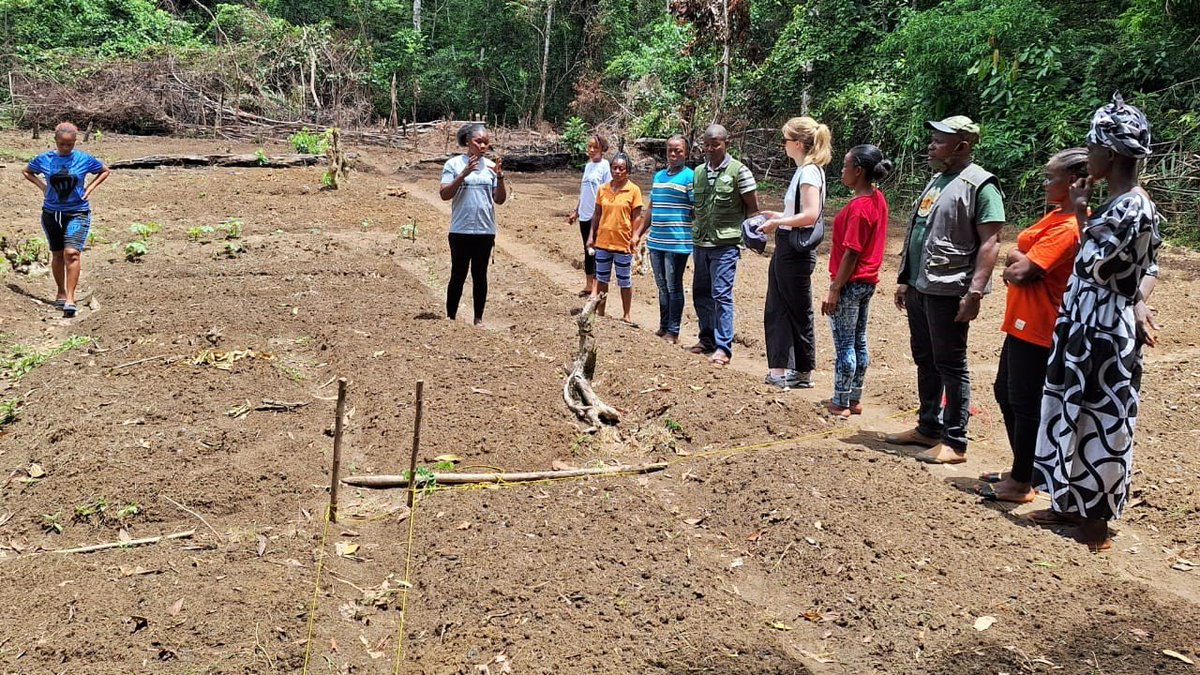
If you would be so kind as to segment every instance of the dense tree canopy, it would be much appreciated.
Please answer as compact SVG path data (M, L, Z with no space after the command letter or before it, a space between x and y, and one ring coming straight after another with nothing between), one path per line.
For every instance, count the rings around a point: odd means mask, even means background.
M1182 163L1159 177L1165 186L1186 192L1187 180L1166 186L1169 177L1193 175L1200 109L1200 3L1195 0L0 0L0 17L11 69L33 69L60 82L99 68L105 59L162 59L165 53L193 65L220 68L233 82L230 95L248 110L288 111L294 117L330 119L332 108L353 107L357 121L479 115L509 123L560 122L573 116L623 127L627 136L658 135L701 127L719 117L733 128L775 127L781 120L804 111L831 125L839 148L870 140L903 161L917 162L924 144L923 120L962 112L980 120L984 130L980 158L1004 177L1006 190L1033 203L1040 164L1055 149L1080 144L1090 112L1117 90L1144 108L1155 123L1156 140Z

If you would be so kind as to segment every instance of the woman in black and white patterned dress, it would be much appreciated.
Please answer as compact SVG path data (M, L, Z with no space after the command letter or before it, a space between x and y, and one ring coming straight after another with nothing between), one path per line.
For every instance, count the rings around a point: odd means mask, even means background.
M1094 551L1110 549L1107 521L1119 517L1129 495L1133 442L1142 372L1141 345L1154 345L1154 325L1146 303L1156 282L1159 215L1151 198L1137 183L1137 160L1150 154L1150 123L1139 109L1124 103L1119 94L1094 115L1088 137L1089 177L1074 184L1069 192L1081 227L1081 244L1056 325L1042 405L1042 418L1035 459L1034 481L1050 494L1052 509L1032 513L1029 518L1044 524L1078 524L1080 541ZM1107 181L1109 199L1088 213L1094 182Z

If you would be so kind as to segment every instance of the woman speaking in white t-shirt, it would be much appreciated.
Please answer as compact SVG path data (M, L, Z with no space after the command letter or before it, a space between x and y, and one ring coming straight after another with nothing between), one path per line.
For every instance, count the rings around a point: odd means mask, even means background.
M496 232L495 204L502 204L508 199L501 160L494 162L484 156L490 147L490 134L483 124L473 123L462 126L457 133L457 142L466 152L448 160L443 167L439 194L442 199L451 202L451 217L449 240L452 264L447 291L446 309L448 318L455 319L468 271L472 277L475 325L482 325L488 287L487 272Z

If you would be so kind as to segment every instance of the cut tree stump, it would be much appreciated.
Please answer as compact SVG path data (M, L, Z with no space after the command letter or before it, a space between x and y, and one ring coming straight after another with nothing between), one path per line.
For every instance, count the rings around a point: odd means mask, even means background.
M212 155L152 155L139 158L110 162L108 166L115 169L151 169L167 166L190 167L205 167L210 166L252 168L293 168L313 165L323 160L324 156L312 154L295 154L262 156L255 154L216 154Z
M641 474L664 470L669 466L666 462L638 465L625 465L545 471L501 473L432 473L427 477L417 476L418 488L422 482L428 480L440 485L470 484L477 483L509 483L579 477L630 474ZM410 486L407 475L361 475L346 477L342 482L350 486L374 489L403 488Z
M605 424L616 425L619 421L619 413L612 407L607 404L594 392L591 383L595 368L597 355L596 340L594 331L597 306L605 301L607 293L601 293L589 298L577 319L579 346L574 362L563 383L563 397L567 407L582 420L589 423L588 434L597 431Z

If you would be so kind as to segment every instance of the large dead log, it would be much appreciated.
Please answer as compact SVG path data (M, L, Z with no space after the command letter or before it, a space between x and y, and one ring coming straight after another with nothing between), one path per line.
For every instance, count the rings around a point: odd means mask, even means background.
M635 474L641 474L664 470L669 466L666 462L638 465L625 465L559 470L526 472L469 474L455 473L433 473L425 477L417 476L418 487L427 481L442 485L482 483L510 483L592 476ZM346 477L342 482L350 486L376 489L399 488L409 487L409 478L405 475L363 475Z
M590 297L577 319L579 346L574 362L563 383L563 397L566 404L581 420L588 422L590 426L586 431L590 433L599 430L604 424L615 425L619 422L619 415L617 411L600 399L593 389L590 381L594 374L597 352L594 330L597 306L605 301L607 293L601 293Z
M213 155L153 155L127 160L120 160L109 163L109 168L120 169L151 169L167 166L190 167L205 167L209 166L255 168L289 168L309 166L323 160L322 155L308 154L274 155L241 154L217 154Z

